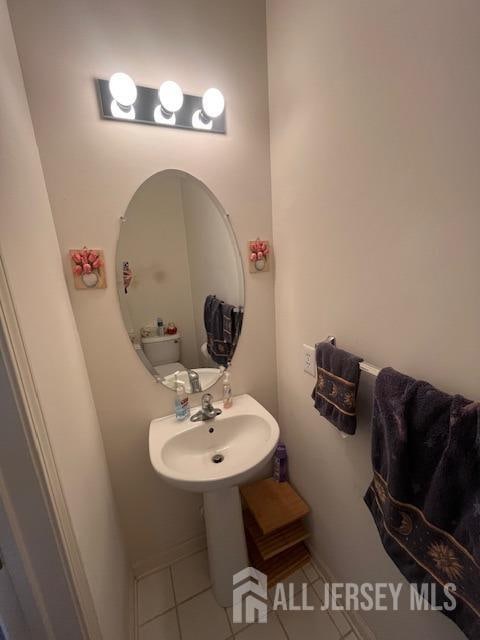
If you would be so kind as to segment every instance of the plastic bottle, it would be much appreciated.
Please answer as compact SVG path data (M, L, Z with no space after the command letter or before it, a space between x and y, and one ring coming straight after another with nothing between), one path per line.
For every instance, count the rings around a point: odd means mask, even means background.
M157 318L157 335L161 337L165 335L165 329L163 320L161 318Z
M226 371L224 375L223 382L223 405L224 409L231 408L233 404L232 391L230 380L230 372Z
M286 446L283 442L280 441L277 446L274 456L273 463L273 476L274 480L280 483L287 481L288 469L288 458Z
M188 418L190 414L190 408L188 396L185 389L185 384L181 381L178 380L178 374L175 374L175 386L176 390L175 407L175 413L177 421L182 421Z

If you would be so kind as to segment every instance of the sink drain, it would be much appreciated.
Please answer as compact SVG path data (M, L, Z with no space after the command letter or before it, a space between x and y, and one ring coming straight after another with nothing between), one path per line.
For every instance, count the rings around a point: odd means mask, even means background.
M220 463L224 460L224 456L221 454L215 454L212 458L212 462L216 464Z

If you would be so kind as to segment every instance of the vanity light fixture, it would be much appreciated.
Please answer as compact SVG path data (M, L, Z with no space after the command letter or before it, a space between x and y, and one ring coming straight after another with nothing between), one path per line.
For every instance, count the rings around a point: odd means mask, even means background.
M113 99L110 106L112 117L130 120L135 120L135 109L133 106L137 98L137 88L133 80L128 74L121 72L117 72L112 75L108 83L110 94Z
M172 80L167 80L155 89L148 87L137 85L130 76L123 72L113 73L110 80L97 79L96 83L100 102L101 116L106 119L129 121L140 124L147 124L215 133L226 133L226 125L225 100L221 91L215 88L210 88L201 96L184 94L181 87Z
M194 128L211 130L213 125L213 120L217 118L223 114L225 106L225 101L222 93L217 88L209 88L204 94L202 98L202 107L194 112L192 118L192 124Z
M162 83L158 91L158 96L161 103L155 107L154 114L154 121L159 124L161 123L171 125L176 125L176 112L182 108L184 101L184 95L182 89L176 82L170 80Z

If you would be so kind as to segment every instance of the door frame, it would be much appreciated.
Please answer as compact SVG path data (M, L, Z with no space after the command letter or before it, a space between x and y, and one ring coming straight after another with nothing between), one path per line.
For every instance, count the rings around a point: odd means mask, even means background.
M0 550L0 640L13 638L21 640L33 640L30 629L34 626L28 624L17 593L22 592L24 603L29 599L31 595L28 584L22 584L22 577L18 568L18 557L3 505L0 500L0 527L2 546ZM35 614L35 607L29 606L30 615ZM17 586L15 586L9 571L16 577ZM4 559L7 555L9 559L9 568L5 563ZM7 606L7 615L2 610L3 606Z
M35 506L45 519L45 552L49 546L50 553L55 553L58 570L57 579L65 581L67 585L64 607L72 612L70 623L76 627L78 633L69 634L71 638L77 637L86 640L102 640L102 634L59 475L44 416L36 388L8 280L4 263L0 254L0 356L6 369L21 426L15 438L14 448L24 460L28 459L29 471L34 475L38 496ZM9 562L16 564L16 572L9 571L16 589L28 622L39 630L39 625L43 626L42 637L55 640L55 617L59 612L58 593L54 599L45 582L45 573L38 570L38 548L33 554L32 533L22 520L22 513L32 506L23 504L24 497L2 472L2 460L0 451L0 497L11 537L10 552L4 551L5 566L9 567Z

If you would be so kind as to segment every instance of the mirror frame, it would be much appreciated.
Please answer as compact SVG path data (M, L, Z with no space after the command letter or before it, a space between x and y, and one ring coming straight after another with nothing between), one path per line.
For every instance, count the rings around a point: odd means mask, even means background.
M124 329L131 345L135 352L137 351L126 327L122 311L120 295L122 286L122 277L118 252L122 225L127 222L127 215L130 204L137 193L148 180L160 174L167 173L194 180L197 184L209 197L214 204L226 229L231 241L237 264L238 285L243 292L243 309L245 313L246 291L246 280L240 245L236 235L230 215L210 188L200 179L184 170L168 168L157 171L142 181L132 194L129 200L124 213L120 218L120 227L117 236L115 254L116 287L117 293L118 307ZM158 375L150 362L150 366L137 354L145 368L157 383L161 383L166 388L175 393L175 389L166 383L164 378ZM210 385L200 392L203 393L212 388L220 379L231 364L231 361L227 367L218 364L218 376ZM237 349L241 336L241 331L238 340L233 357ZM199 392L187 391L189 395ZM242 325L243 329L245 319L244 315Z

